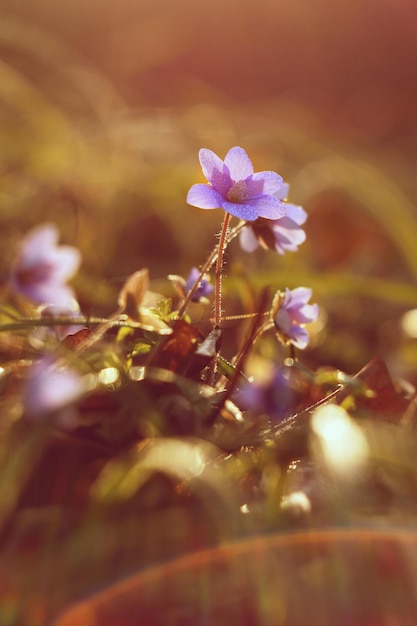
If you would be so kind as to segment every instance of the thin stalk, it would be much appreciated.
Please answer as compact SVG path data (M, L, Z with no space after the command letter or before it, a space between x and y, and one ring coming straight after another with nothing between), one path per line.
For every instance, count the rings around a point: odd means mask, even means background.
M222 301L222 279L223 257L225 249L227 245L227 236L231 215L226 212L225 214L218 247L218 251L216 265L215 279L214 320L213 324L214 328L221 328L221 317L222 311L221 307Z
M191 289L187 294L179 310L178 315L179 319L183 317L205 273L209 271L213 264L217 260L220 248L220 243L214 247L201 269L199 276ZM241 221L232 229L227 232L223 246L226 247L240 232L245 225L246 221Z
M81 325L96 326L107 325L113 327L140 329L151 331L157 334L169 334L173 331L169 329L154 329L151 327L128 319L114 318L88 317L78 316L76 317L42 318L25 318L18 321L0 324L0 332L17 331L42 326L49 327L56 326Z
M210 268L214 262L217 256L218 252L218 245L212 251L204 264L201 269L198 277L194 284L190 290L187 294L179 310L178 314L178 318L181 319L184 315L194 295L197 290L199 285L205 274Z

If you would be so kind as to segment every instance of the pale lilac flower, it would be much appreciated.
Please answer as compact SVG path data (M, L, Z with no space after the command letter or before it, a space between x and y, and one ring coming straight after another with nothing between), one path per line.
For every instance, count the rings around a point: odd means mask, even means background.
M19 294L37 304L47 304L68 307L74 299L74 291L65 284L77 272L81 259L80 251L71 246L57 246L58 232L55 226L51 224L45 224L30 231L23 241L17 258L12 271L11 282L12 288Z
M319 308L317 304L307 304L312 294L312 290L304 287L300 287L292 290L286 289L285 293L280 292L275 296L273 304L273 319L275 327L279 337L286 343L290 343L299 349L303 349L307 347L309 340L309 335L303 325L313 322L318 318L319 312Z
M187 203L198 208L207 209L221 208L232 215L248 221L253 221L260 217L268 219L277 219L285 215L285 203L274 194L280 190L283 185L283 177L272 171L255 172L251 161L243 148L237 146L230 149L223 162L213 151L206 149L201 149L199 153L200 165L209 184L196 184L192 186L187 195Z
M240 234L240 243L242 248L247 252L252 252L260 245L262 248L275 250L281 255L287 252L295 252L301 244L305 241L306 237L305 231L300 226L306 222L307 215L302 207L293 204L285 203L286 215L276 220L267 220L260 218L253 222L248 223L242 230ZM286 183L281 190L275 194L280 200L284 200L288 192L288 186Z
M50 357L46 357L32 366L23 394L23 401L26 415L33 419L38 420L44 416L59 412L57 423L61 426L67 428L75 425L74 413L71 409L71 405L79 399L84 391L84 385L81 376L75 371L55 362Z
M203 276L198 286L191 299L193 302L197 302L208 297L213 292L214 288L206 276ZM184 286L184 292L186 296L189 293L198 279L201 272L195 267L193 267L190 272Z

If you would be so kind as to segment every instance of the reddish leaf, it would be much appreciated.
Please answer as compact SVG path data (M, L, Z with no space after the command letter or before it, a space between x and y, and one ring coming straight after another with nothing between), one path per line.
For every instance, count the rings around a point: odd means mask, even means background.
M152 362L152 365L173 371L180 374L185 372L190 364L197 347L200 336L198 329L191 325L181 320L175 320L172 324L173 333L165 339Z
M404 414L410 403L410 400L406 398L396 389L386 365L382 359L374 358L357 374L356 378L362 381L372 393L368 395L358 396L356 400L356 405L359 410L366 411L366 415L367 419L379 420L380 419L397 422ZM343 390L337 394L338 403L349 394L347 390Z
M76 349L89 335L91 331L87 328L84 328L73 334L66 336L61 343L65 347L72 350Z

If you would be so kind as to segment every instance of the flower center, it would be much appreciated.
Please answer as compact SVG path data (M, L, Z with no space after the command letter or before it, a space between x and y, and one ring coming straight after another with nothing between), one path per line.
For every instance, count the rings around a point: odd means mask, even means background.
M244 180L240 181L234 182L232 186L229 190L227 194L227 201L235 203L241 203L246 200L246 184Z
M23 268L19 268L16 273L16 277L19 283L25 287L28 286L40 283L44 283L49 280L53 272L53 268L50 264L46 263L40 263L31 267Z

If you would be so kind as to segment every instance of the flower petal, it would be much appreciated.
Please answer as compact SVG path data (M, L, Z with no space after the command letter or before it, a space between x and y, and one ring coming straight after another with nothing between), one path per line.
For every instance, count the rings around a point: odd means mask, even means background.
M299 324L305 324L310 323L314 321L318 318L319 314L319 308L317 304L306 304L301 308L297 310L291 310L290 312L293 319L295 321Z
M275 248L279 254L283 254L287 251L293 252L297 251L298 246L302 244L305 241L306 237L305 231L292 221L285 217L278 221L272 226L275 242Z
M276 192L274 194L277 198L281 200L285 200L288 196L289 192L289 185L288 183L284 183L280 189Z
M79 399L84 390L82 379L75 370L65 370L61 369L47 358L32 366L31 375L24 391L24 405L28 415L34 418L39 418L43 414L63 408Z
M221 208L224 201L222 195L211 186L206 184L195 184L190 189L187 195L186 202L193 206L204 209L208 209Z
M290 316L288 312L285 308L280 308L277 312L274 318L274 322L281 332L287 336L290 336L291 326L292 328L291 320Z
M199 159L204 175L216 190L225 197L232 184L232 182L229 170L227 166L212 150L202 148L199 152Z
M249 253L253 252L258 246L258 240L253 230L250 226L245 226L242 230L240 234L240 244L243 250Z
M312 289L304 287L298 287L290 291L287 287L286 294L290 295L289 296L289 306L292 308L294 305L299 306L306 304L312 295Z
M284 180L280 175L275 172L271 171L264 171L253 174L250 181L257 185L255 188L259 188L259 184L263 182L262 194L275 194L280 191L284 184ZM250 182L248 185L249 189L248 190L250 194ZM280 199L278 196L274 196L279 200Z
M237 146L230 149L226 155L224 162L230 171L230 175L233 181L237 181L244 180L253 174L254 170L253 165L245 150L242 148Z
M20 256L26 267L34 262L38 262L38 258L45 258L45 250L49 251L50 249L55 247L57 243L59 234L57 228L52 224L46 223L32 229L26 236L22 244Z
M286 212L286 216L297 224L300 225L304 224L307 218L307 214L305 210L301 206L285 203Z
M77 271L81 262L81 254L75 247L69 246L58 246L60 247L50 253L51 262L53 263L53 276L54 280L65 281L71 278Z
M237 203L233 203L223 200L221 207L222 208L229 213L234 216L247 221L255 221L258 217L258 212L256 208L250 203L243 204Z
M257 216L273 220L281 218L286 214L286 208L284 203L274 196L270 195L266 195L256 198L252 198L246 203L249 204L257 211Z
M35 283L26 285L20 292L25 296L37 304L53 305L66 308L71 306L73 301L75 298L75 294L71 288L61 284L48 282L42 283Z
M306 329L297 325L293 325L290 334L291 340L294 346L300 349L305 349L309 342L309 335Z

